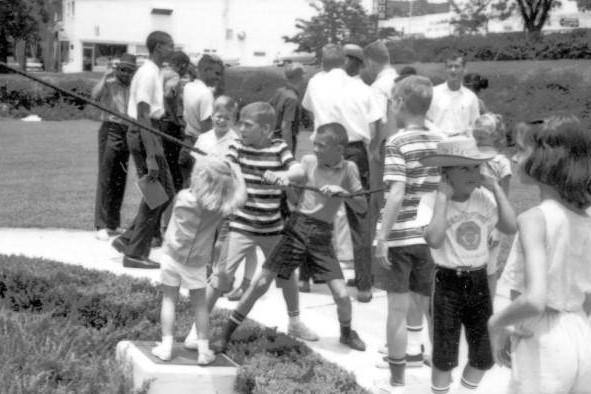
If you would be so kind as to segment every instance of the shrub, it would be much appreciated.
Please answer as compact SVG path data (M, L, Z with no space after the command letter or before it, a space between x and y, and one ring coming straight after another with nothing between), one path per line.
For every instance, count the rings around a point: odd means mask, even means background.
M591 49L588 44L591 39L591 29L578 29L565 33L550 33L534 39L526 39L523 33L492 33L485 35L451 36L433 39L407 39L389 42L388 45L393 63L429 62L442 62L450 51L459 51L464 52L468 61L526 60L591 59Z
M43 341L46 335L48 345L53 349L60 349L60 359L74 360L83 355L90 357L90 365L109 366L117 343L122 340L156 340L160 338L159 312L160 304L160 294L148 281L44 260L10 256L0 256L0 307L12 310L11 315L26 316L21 319L38 319L39 324L38 341ZM239 372L243 378L236 383L240 393L265 392L275 394L280 387L298 387L305 392L365 392L356 384L352 375L314 355L309 348L302 343L271 328L266 328L247 320L236 332L228 348L227 354L242 366ZM85 376L79 369L73 369L73 364L56 363L52 353L36 354L48 375L64 377ZM182 341L193 319L188 300L182 300L177 309L178 314L175 338ZM212 337L219 335L223 325L228 318L229 311L215 310L210 319ZM289 360L300 360L299 370L311 371L308 383L301 381L297 368L286 374L278 370L284 366L289 371ZM17 359L11 365L19 365L21 349L26 343L11 339L16 345L5 357ZM0 366L0 373L17 373L29 378L29 374L15 367L8 372ZM84 391L73 392L119 392L107 390ZM317 391L321 388L328 389L334 387L336 391ZM254 383L255 376L267 377ZM260 363L261 356L266 362Z

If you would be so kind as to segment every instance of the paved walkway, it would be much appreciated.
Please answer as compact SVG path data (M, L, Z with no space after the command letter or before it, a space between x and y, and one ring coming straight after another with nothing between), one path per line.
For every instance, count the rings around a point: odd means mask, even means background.
M331 296L323 285L313 286L313 292L300 297L302 318L305 323L321 336L321 340L307 344L326 359L337 364L356 375L358 383L374 393L411 394L430 393L430 369L426 367L407 369L407 387L389 391L381 388L389 375L387 370L375 368L375 364L380 358L377 351L385 342L386 297L384 292L376 292L370 304L360 304L353 299L353 326L368 345L367 352L357 352L341 346L338 341L339 330L336 317L336 309ZM13 254L50 259L69 264L76 264L87 268L110 271L117 274L125 274L140 278L148 278L158 283L158 270L123 269L121 256L111 248L109 242L95 240L94 232L56 229L14 229L0 228L0 254ZM249 317L267 326L285 330L288 325L282 295L273 285L270 290L255 307ZM503 393L509 379L509 371L495 366L484 378L477 393L492 394ZM218 303L219 307L232 309L235 305L224 298ZM452 388L452 394L459 383L460 367L454 373L455 382ZM466 361L465 345L461 350L461 365ZM352 277L352 271L345 269L345 276ZM156 259L159 251L154 249L152 257ZM351 290L352 297L355 290Z

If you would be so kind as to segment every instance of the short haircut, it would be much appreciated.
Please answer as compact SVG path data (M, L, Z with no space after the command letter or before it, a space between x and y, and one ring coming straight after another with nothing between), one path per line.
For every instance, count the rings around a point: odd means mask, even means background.
M333 69L338 68L343 66L345 61L345 56L343 50L341 46L337 44L330 43L325 45L322 49L322 67L324 71L328 71Z
M187 54L182 51L174 51L170 57L169 62L171 65L175 65L179 66L184 64L188 64L190 63L190 59Z
M265 102L255 102L244 106L240 112L240 117L251 116L258 124L262 126L267 125L273 130L275 126L276 122L276 114L274 109L269 103Z
M226 95L222 95L215 99L213 106L214 112L215 113L219 108L224 109L232 113L236 113L238 108L238 103L231 97Z
M198 70L202 70L213 65L217 65L223 68L224 66L223 62L218 56L207 54L203 54L205 55L202 55L197 64Z
M284 74L286 79L289 80L297 80L302 78L304 72L302 64L296 62L292 62L285 65L284 70Z
M146 42L146 47L151 55L158 44L164 44L172 41L172 37L168 33L161 31L152 31L148 36Z
M449 61L455 61L459 59L461 60L462 66L466 66L466 58L464 53L457 51L453 51L451 52L450 52L446 55L444 60L444 64L447 65Z
M348 143L348 136L346 131L343 125L334 121L333 123L329 123L319 126L316 132L318 135L325 134L329 134L332 136L333 142L345 148L347 147Z
M488 78L484 77L477 73L469 73L464 76L463 84L467 87L477 93L483 90L488 88Z
M527 175L540 183L554 188L559 194L561 198L581 209L585 209L591 205L591 159L591 134L576 116L569 115L565 116L555 116L548 119L539 127L532 127L525 137L525 145L532 148L531 153L524 163L524 169Z
M410 75L399 82L395 85L392 93L394 97L398 97L403 100L405 108L409 114L418 116L425 115L429 108L432 100L433 92L433 86L431 81L427 77L415 75Z
M388 49L386 45L383 40L377 40L365 46L363 51L364 55L367 59L371 60L379 64L390 64L390 57Z

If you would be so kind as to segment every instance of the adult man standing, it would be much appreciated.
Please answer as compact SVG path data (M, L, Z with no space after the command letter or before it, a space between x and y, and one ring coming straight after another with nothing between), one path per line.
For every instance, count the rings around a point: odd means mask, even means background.
M223 73L223 64L220 58L211 55L205 54L200 59L197 66L199 78L187 83L184 88L183 95L183 117L186 124L185 129L185 142L191 145L195 143L200 134L210 130L212 127L212 117L214 98L214 92L218 87L222 79ZM184 181L183 186L187 187L190 179L190 175L194 160L194 156L186 149L182 149L179 158L179 163Z
M122 120L115 116L103 113L101 126L98 132L98 175L95 206L95 225L97 239L106 241L111 236L115 235L120 223L120 212L125 190L127 176L127 168L129 157L129 151L126 138L128 127ZM112 71L107 72L94 88L92 94L92 98L112 110L126 115L129 95L129 86L136 69L136 57L130 54L123 54L119 62Z
M347 44L343 46L343 51L345 55L345 64L344 68L347 74L352 77L357 79L361 79L360 72L363 67L364 63L363 49L359 46L355 44Z
M456 54L452 54L445 60L445 68L447 76L446 82L436 86L433 89L433 99L427 115L427 117L441 133L448 137L458 135L472 135L471 129L479 114L479 101L477 96L470 90L463 86L463 78L466 64L465 59L462 55Z
M380 119L381 113L375 102L372 92L361 80L352 78L346 74L343 68L345 61L345 56L341 47L335 44L326 44L322 50L322 71L315 75L309 82L302 103L303 107L312 112L316 129L321 125L334 122L342 124L347 131L349 141L345 154L345 159L352 161L357 165L360 175L362 185L365 189L369 188L369 174L368 148L372 143L375 133L375 122ZM368 214L357 214L344 201L353 242L354 254L356 283L358 290L357 300L361 302L368 302L372 299L371 286L371 239L370 224Z
M147 127L159 128L159 119L164 115L164 84L162 70L163 61L171 55L173 48L173 41L169 34L159 31L154 31L148 35L146 45L151 57L139 68L131 83L128 111L128 115ZM143 198L137 214L131 227L123 234L114 240L112 244L115 249L124 254L123 267L140 268L159 268L159 264L148 259L152 237L159 231L159 220L161 212L166 208L167 203L151 209ZM137 129L131 128L128 134L128 143L138 171L138 178L147 177L150 182L159 182L170 199L174 196L174 188L172 179L164 153L161 138L144 129Z

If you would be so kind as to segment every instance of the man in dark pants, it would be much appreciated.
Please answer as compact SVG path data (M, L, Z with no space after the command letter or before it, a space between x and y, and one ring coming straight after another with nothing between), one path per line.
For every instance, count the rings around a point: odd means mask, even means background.
M112 236L116 234L120 224L120 211L125 191L129 153L126 137L128 126L115 116L103 113L101 126L98 132L98 174L95 204L95 215L94 219L97 239L106 241ZM109 109L126 114L129 96L129 86L136 69L136 57L125 53L114 69L106 73L93 90L92 95L93 99Z
M173 50L173 42L170 35L156 30L148 36L146 45L151 57L138 69L131 83L128 111L128 115L144 125L159 128L159 119L165 114L164 103L162 64L169 57ZM123 266L133 268L159 268L159 264L150 260L149 256L152 237L159 231L159 219L162 211L166 208L167 203L151 209L142 198L137 214L131 227L122 235L114 240L112 244L115 249L124 254ZM150 182L159 182L165 190L171 200L174 195L174 186L164 153L161 138L144 129L131 128L128 133L128 144L138 171L138 179L146 176Z

